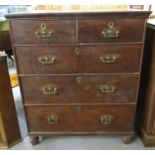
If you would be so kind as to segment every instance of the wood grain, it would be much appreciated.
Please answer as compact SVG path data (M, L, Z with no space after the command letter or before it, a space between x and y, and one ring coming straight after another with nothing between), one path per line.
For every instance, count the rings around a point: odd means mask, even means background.
M13 35L12 36L12 43L25 44L31 43L32 44L36 43L44 44L48 44L57 43L55 44L62 43L75 43L75 21L70 20L58 21L53 21L45 20L43 21L38 19L36 20L27 20L29 21L23 20L15 20L11 22L11 27ZM40 29L41 23L47 24L46 25L46 29L53 32L53 37L40 37L36 34L35 33L39 31L40 31ZM18 26L18 30L17 28Z
M23 92L25 103L30 104L49 103L47 104L58 103L56 104L63 103L84 103L82 104L88 103L92 104L99 103L111 103L115 104L120 103L124 104L133 103L135 102L137 86L137 82L139 78L137 75L103 75L105 76L99 75L94 75L72 76L67 76L63 76L33 77L22 77L21 80ZM47 86L51 84L54 84L58 89L57 93L52 95L45 95L43 92L43 88L49 87ZM100 89L101 84L102 85L107 85L111 86L116 87L115 91L112 93L102 93ZM82 82L78 83L77 82L77 78L80 77Z
M120 131L130 132L133 130L133 126L132 121L133 117L132 113L134 108L134 106L88 106L79 105L75 106L36 106L32 107L26 106L26 111L28 119L29 132L33 131L34 132L69 132L107 132L105 131L111 132L115 131L116 132L122 132ZM107 124L102 124L99 117L103 115L110 115L113 117L111 123ZM52 115L55 114L58 118L58 123L56 124L49 124L48 121L48 117ZM79 112L75 111L78 106L81 106L82 110Z
M139 45L119 45L121 46L113 45L77 45L79 46L73 45L63 45L59 46L55 45L49 45L47 46L38 46L28 47L30 46L15 47L15 51L17 59L18 59L19 67L19 74L55 74L78 73L128 73L139 72L139 66L141 51L141 46ZM38 59L43 56L52 56L55 58L55 62L53 64L45 65L41 64ZM106 55L111 56L115 56L116 58L116 62L110 63L102 62L100 58L106 56ZM76 55L75 51L78 47L79 53L79 55ZM38 66L37 68L35 67Z
M144 19L113 19L111 16L111 18L104 20L80 20L79 23L79 42L82 43L102 43L107 42L105 43L123 42L131 42L142 41L143 32L144 28ZM113 22L114 24L114 28L116 28L119 32L118 37L110 38L105 38L102 33L104 31L108 28L108 24L109 22Z

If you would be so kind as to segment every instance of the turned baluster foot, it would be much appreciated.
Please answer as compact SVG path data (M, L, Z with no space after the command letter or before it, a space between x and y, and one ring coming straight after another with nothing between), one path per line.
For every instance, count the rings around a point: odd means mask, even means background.
M32 145L36 145L40 143L39 136L30 136L29 138Z
M125 144L129 144L133 142L135 138L135 135L133 134L129 135L127 135L122 138L123 143Z

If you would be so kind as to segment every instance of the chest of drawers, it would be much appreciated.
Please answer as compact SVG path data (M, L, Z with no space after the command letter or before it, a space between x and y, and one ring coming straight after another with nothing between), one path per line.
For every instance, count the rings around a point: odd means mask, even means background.
M139 90L139 83L144 40L146 19L150 13L149 11L139 11L129 12L125 11L123 12L84 12L52 13L16 14L6 16L10 23L12 43L14 51L22 95L27 121L29 135L32 137L32 144L36 143L40 135L46 136L52 134L118 134L127 135L123 139L124 143L129 143L134 133L134 125L137 97Z

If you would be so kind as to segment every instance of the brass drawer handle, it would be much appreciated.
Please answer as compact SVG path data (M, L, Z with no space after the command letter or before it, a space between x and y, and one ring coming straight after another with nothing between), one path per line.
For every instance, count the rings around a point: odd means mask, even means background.
M38 29L35 33L38 37L43 38L50 38L54 36L54 32L50 30L48 30L46 24L45 23L41 23L40 26L39 31Z
M115 29L114 22L110 21L109 23L108 21L108 28L102 31L101 33L103 34L104 38L115 38L119 36L120 32L116 27Z
M75 48L74 54L78 56L79 54L80 56L80 49L79 48Z
M100 116L100 118L101 124L110 124L112 122L113 116L111 115L104 115Z
M58 124L58 117L57 116L53 114L54 115L50 115L48 118L48 123L51 124Z
M115 86L105 85L101 85L100 87L100 91L103 93L113 93L116 89L116 87Z
M58 93L58 89L57 86L54 85L54 84L50 84L46 86L45 86L42 88L43 92L43 94L48 95L53 95Z
M118 57L114 55L102 55L100 58L101 62L104 63L115 63Z
M45 65L52 64L55 62L55 57L51 55L47 55L45 56L40 56L38 59L40 63Z

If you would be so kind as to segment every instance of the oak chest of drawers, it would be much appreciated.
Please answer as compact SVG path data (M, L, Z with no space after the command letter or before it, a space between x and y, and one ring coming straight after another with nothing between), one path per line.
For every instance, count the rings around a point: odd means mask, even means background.
M45 13L23 14L15 14L5 16L10 20L11 35L17 67L20 84L27 121L29 135L34 138L32 142L34 144L40 135L60 134L119 134L126 135L123 142L129 143L134 132L134 125L137 97L139 89L139 83L145 31L146 19L150 13L149 11L131 12L87 12Z

